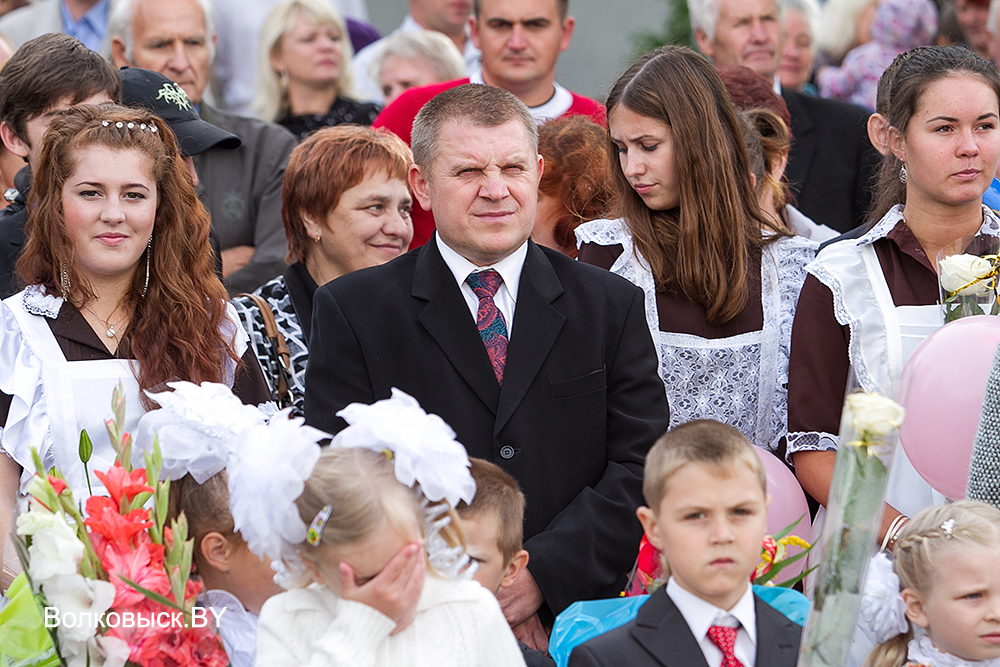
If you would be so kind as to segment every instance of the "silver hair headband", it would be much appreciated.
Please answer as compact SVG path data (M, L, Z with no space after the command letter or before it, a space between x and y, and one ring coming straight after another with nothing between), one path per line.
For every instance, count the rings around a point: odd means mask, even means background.
M119 121L114 124L116 128L121 129L126 128L131 130L137 126L141 130L148 130L154 134L158 131L157 127L152 123L148 124L144 123L126 122ZM112 124L107 120L103 120L101 124L104 127L108 127Z

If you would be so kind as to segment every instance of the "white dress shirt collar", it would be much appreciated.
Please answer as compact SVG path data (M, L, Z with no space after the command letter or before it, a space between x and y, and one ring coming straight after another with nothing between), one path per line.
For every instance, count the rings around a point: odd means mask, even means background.
M447 245L436 231L434 236L439 252L459 286L475 321L479 301L466 279L470 273L492 268L499 273L503 281L494 299L497 306L503 315L508 332L508 337L512 335L514 316L521 274L527 253L527 241L505 258L491 265L481 267L474 264Z
M499 273L512 297L516 302L520 278L527 252L527 240L510 255L503 259L489 266L478 266L467 259L451 248L441 239L439 234L435 233L435 237L440 253L446 264L453 274L457 283L462 286L470 273L493 268Z
M705 652L707 646L713 650L706 653L706 659L711 667L719 662L713 654L722 654L707 638L708 629L713 625L734 625L724 619L734 616L740 625L740 632L738 636L736 650L738 658L748 667L752 667L757 645L755 604L752 587L748 584L745 592L731 609L724 611L683 588L672 576L668 581L666 592L683 616L695 638ZM745 652L741 651L740 640L745 635L750 644Z

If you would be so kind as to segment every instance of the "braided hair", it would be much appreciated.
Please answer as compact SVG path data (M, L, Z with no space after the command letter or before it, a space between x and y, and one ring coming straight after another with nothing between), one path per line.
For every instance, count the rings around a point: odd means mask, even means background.
M949 504L927 508L919 512L903 529L895 545L893 567L900 581L901 590L909 588L926 596L937 576L937 556L940 548L948 544L990 546L996 544L1000 538L1000 509L978 501L964 500ZM901 667L906 664L909 640L913 639L912 624L908 631L876 646L866 660L865 667Z

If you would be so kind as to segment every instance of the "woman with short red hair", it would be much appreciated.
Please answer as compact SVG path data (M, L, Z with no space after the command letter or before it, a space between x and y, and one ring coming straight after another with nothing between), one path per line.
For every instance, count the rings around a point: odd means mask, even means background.
M284 274L260 287L254 294L264 299L274 314L276 326L289 350L290 369L286 369L267 333L263 313L251 297L239 296L233 300L271 389L273 399L302 411L313 295L317 287L354 270L382 264L406 252L414 234L409 212L412 204L407 178L413 155L405 143L387 131L358 126L341 126L321 129L302 142L290 155L282 190L282 217L288 243L290 265ZM282 378L288 390L287 399L278 394Z

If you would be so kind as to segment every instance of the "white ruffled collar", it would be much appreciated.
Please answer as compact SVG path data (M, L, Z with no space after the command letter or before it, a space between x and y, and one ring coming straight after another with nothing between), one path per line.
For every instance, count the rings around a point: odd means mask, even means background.
M47 294L43 285L30 285L22 293L22 302L26 311L32 314L46 317L50 319L56 319L61 309L64 299L56 296Z
M979 661L965 661L951 654L942 652L935 648L927 635L917 639L911 640L908 645L908 653L907 658L909 662L932 667L1000 667L1000 658L996 659Z
M218 589L213 589L202 592L202 598L217 616L219 631L222 636L233 667L251 667L254 663L258 616L246 610L241 602L230 592Z
M870 230L858 239L857 246L870 244L877 240L887 236L903 218L903 204L895 206ZM997 213L987 206L982 204L983 214L983 223L977 235L1000 236L1000 218Z

